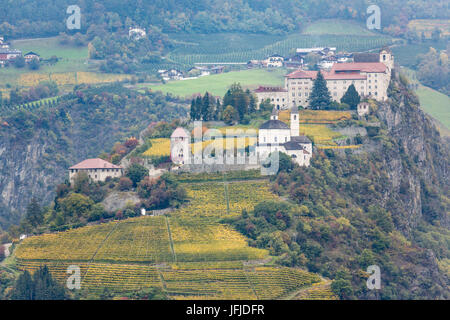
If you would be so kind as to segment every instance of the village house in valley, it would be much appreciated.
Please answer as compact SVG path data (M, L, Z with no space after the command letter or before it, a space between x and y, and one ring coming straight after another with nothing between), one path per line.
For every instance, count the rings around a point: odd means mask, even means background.
M86 172L90 178L94 181L105 181L107 177L115 178L123 176L123 167L116 165L104 160L99 158L93 159L87 159L69 168L69 179L72 183L77 174L80 172Z
M29 52L24 55L24 57L26 62L28 63L32 61L33 59L37 59L39 62L40 58L40 55L36 53L32 52Z
M321 70L333 100L339 102L351 84L355 86L356 91L363 97L368 97L379 101L383 101L387 99L387 89L389 84L394 63L394 57L389 49L385 48L378 53L362 54L354 54L354 62L342 63L334 63L329 72ZM284 105L280 104L281 109L288 109L294 106L301 106L305 108L309 107L309 97L312 91L313 83L317 76L318 71L299 69L290 73L285 76L285 91L273 91L269 95L267 90L256 89L254 92L259 100L268 99L277 106L276 99L287 102Z

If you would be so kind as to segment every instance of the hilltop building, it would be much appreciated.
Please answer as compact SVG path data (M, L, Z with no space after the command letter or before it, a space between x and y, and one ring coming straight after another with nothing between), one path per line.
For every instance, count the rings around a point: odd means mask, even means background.
M256 94L257 102L257 107L259 108L260 103L268 99L271 101L271 102L278 110L287 108L287 91L285 88L279 87L260 86L253 92Z
M387 47L378 53L372 54L354 54L354 62L342 63L334 63L329 71L321 71L326 81L333 100L339 101L352 83L361 97L369 97L378 101L385 101L387 98L387 90L391 77L391 72L394 66L394 57L391 51ZM262 99L277 99L286 101L285 105L280 104L281 109L287 109L297 106L301 106L305 108L309 107L309 97L312 91L313 83L317 76L317 71L304 70L299 69L290 73L285 76L285 91L273 91L270 97L262 92L254 91L259 100Z
M107 177L115 178L123 176L123 167L115 165L104 160L99 158L93 159L87 159L69 168L69 179L72 183L77 173L82 172L86 172L90 178L94 181L105 181Z
M190 137L184 128L178 127L172 134L170 138L171 152L171 161L176 164L185 164L189 163L191 151L190 150Z
M362 102L357 105L357 113L359 117L363 116L367 114L369 114L370 110L370 106L369 102Z
M312 155L312 143L308 137L299 135L299 114L297 106L291 109L290 120L290 126L278 119L278 110L274 109L272 113L271 118L260 126L258 134L258 142L257 151L260 160L266 158L273 152L282 152L287 154L292 157L295 162L302 166L309 166Z

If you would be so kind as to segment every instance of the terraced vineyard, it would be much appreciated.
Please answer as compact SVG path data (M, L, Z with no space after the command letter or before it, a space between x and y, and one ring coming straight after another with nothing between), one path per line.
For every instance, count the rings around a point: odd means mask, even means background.
M177 261L224 261L264 259L269 253L265 250L254 248L248 246L245 237L238 233L230 227L226 225L215 223L205 222L205 219L179 217L177 218L169 218L174 250Z
M71 265L80 266L82 290L90 294L101 294L105 287L117 294L152 287L162 288L172 299L268 299L283 298L286 294L320 281L317 275L302 270L280 267L247 267L244 261L265 261L269 251L248 246L246 238L230 226L217 222L221 217L238 214L243 209L251 210L260 200L276 198L269 191L268 181L262 180L257 181L192 183L187 186L190 204L184 208L172 212L170 217L160 216L149 216L105 223L57 233L27 238L14 250L18 269L33 271L44 264L48 266L55 278L63 283L68 279L67 268Z
M231 268L215 268L207 263L197 263L198 267L181 269L172 267L168 265L149 265L133 264L73 263L66 262L62 263L51 262L46 264L53 275L59 282L65 282L68 276L66 272L69 265L74 264L80 267L82 277L81 288L91 294L100 293L106 288L114 292L121 293L153 287L163 288L172 299L272 299L281 298L293 290L311 285L321 280L317 275L302 270L282 267L267 267L247 268L237 264ZM26 269L32 272L42 264L31 261L27 262L22 262L18 265L22 269Z
M204 217L217 218L234 216L241 213L243 209L250 211L259 201L274 199L277 197L270 192L268 182L264 180L259 181L231 182L226 184L214 182L200 183L193 184L186 186L188 196L191 200L190 205L181 209L174 213L183 216Z
M343 50L351 52L366 51L371 49L380 48L387 45L392 41L389 37L377 35L340 35L292 34L282 38L277 41L264 43L262 47L253 46L253 50L249 49L248 44L240 42L230 46L230 41L219 41L220 37L227 36L218 34L214 36L209 35L210 43L214 37L214 43L207 46L203 44L203 39L195 39L190 35L189 43L185 43L170 53L169 59L179 64L190 65L201 62L205 63L226 62L246 62L253 59L264 59L268 56L276 53L284 56L288 55L292 48L304 48L326 46L337 47L338 52Z
M299 120L301 124L332 124L343 120L347 120L352 118L351 112L347 111L337 111L315 110L299 110ZM280 120L289 124L290 118L290 110L282 110L279 114L279 118Z

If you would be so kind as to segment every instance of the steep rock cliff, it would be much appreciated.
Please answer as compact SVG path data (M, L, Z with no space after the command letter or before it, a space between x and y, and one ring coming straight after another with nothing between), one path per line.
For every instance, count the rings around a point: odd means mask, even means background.
M73 94L63 98L55 108L44 107L33 111L20 111L2 117L0 125L0 227L12 222L17 222L32 197L37 197L43 206L53 201L55 186L66 179L68 167L86 158L99 156L102 151L110 151L115 142L131 136L137 136L152 120L171 120L178 117L186 117L186 111L184 107L175 104L163 95L155 93L138 94L117 86L98 88L89 88L77 91Z

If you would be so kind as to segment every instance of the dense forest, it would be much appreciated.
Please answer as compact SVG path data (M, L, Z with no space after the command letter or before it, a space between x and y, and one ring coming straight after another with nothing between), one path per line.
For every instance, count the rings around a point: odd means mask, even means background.
M154 26L166 33L177 32L185 32L208 33L237 31L241 32L277 34L301 30L308 21L326 18L354 19L363 22L367 19L366 9L373 1L361 0L357 1L343 0L333 1L327 0L313 1L292 0L286 1L260 0L200 0L196 1L156 0L151 1L119 0L98 1L82 0L77 3L82 10L81 33L101 29L113 32L120 30L127 30L129 26L136 25L147 28ZM56 1L50 0L34 1L20 0L14 1L10 0L0 7L0 34L10 38L51 36L66 31L65 21L68 16L65 9L74 2L67 0ZM405 31L408 20L423 18L445 18L448 11L448 2L441 0L428 1L422 0L381 0L375 2L382 10L383 27L398 32Z

